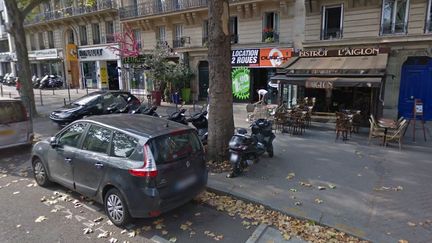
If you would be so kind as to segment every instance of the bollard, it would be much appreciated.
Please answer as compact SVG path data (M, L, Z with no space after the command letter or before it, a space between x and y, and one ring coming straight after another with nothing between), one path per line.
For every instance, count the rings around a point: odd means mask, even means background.
M64 106L66 106L66 98L64 98Z
M12 98L11 93L10 91L9 94L9 98Z
M3 97L3 84L0 84L0 89L1 97Z
M88 96L88 87L86 87L86 92Z
M53 86L52 91L53 95L55 95L54 88Z
M42 93L41 89L39 89L40 96L40 100L41 106L43 106Z
M70 88L70 87L69 83L67 86L68 90L68 94L69 102L71 102Z
M78 88L76 88L76 94L78 94Z

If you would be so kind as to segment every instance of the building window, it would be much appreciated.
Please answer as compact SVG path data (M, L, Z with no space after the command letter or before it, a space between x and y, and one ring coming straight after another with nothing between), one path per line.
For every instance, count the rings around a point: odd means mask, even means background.
M429 0L428 8L427 11L427 15L425 28L425 32L428 33L432 33L432 0Z
M160 26L158 29L157 39L159 43L167 42L166 41L166 31L165 26Z
M339 5L333 6L324 6L323 8L322 15L322 28L321 39L325 40L334 39L338 39L342 38L343 24L343 4Z
M44 39L43 34L43 32L39 32L41 33L38 33L39 49L45 49Z
M92 32L93 40L93 44L100 44L100 27L98 23L94 23L93 25L92 23Z
M74 32L71 30L69 30L67 35L68 37L68 42L69 44L73 44L75 43Z
M267 12L269 13L265 13L263 21L263 36L262 41L267 43L278 42L279 40L279 31L278 33L279 27L279 17L278 13L274 12Z
M382 14L381 27L381 34L402 34L407 33L408 13L409 0L383 0Z
M113 21L108 21L105 23L106 29L106 43L111 43L115 42L114 37L114 25Z
M208 28L208 20L204 20L203 22L202 31L202 44L203 46L207 46L208 45L208 41L209 37L208 38L209 33Z
M142 48L142 46L141 31L139 29L137 29L133 31L133 34L139 50L143 49Z
M234 16L230 17L230 23L229 23L231 38L231 43L233 44L238 43L238 18L237 16Z
M174 33L174 37L173 46L174 48L183 47L185 43L184 44L183 33L183 26L182 24L178 24L174 26L175 29Z
M30 38L30 49L32 50L36 50L36 44L35 35L33 34L31 34L29 40Z
M54 35L53 31L48 31L48 44L49 48L53 48L55 47L54 42Z
M80 45L88 45L87 38L87 29L85 25L81 25L83 26L79 26L80 43Z

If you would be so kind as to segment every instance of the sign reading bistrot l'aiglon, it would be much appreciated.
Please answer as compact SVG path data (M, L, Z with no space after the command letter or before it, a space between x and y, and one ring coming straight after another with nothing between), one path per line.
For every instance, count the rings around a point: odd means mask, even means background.
M339 57L360 56L372 56L388 52L388 50L384 48L343 48L341 49L329 50L325 49L311 50L301 50L294 54L296 56L304 58L313 57Z

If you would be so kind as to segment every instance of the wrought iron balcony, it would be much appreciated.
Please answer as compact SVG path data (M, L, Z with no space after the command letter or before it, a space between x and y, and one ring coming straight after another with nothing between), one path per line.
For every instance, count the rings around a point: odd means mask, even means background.
M119 15L121 20L125 19L162 14L178 11L191 9L196 8L202 8L208 6L208 0L187 0L189 1L183 0L156 0L154 1L141 3L139 4L122 7L119 11Z
M185 47L185 44L190 44L190 37L182 37L178 38L177 37L174 41L173 39L173 48L176 48Z
M57 9L52 11L48 11L36 14L37 15L31 15L27 17L24 23L26 25L31 25L49 21L57 20L67 18L89 14L100 11L109 10L117 10L117 1L113 0L97 0L93 6L88 5L84 5L76 7L72 6L61 9Z
M279 32L272 30L270 31L263 31L262 38L262 42L269 43L278 43L279 41Z

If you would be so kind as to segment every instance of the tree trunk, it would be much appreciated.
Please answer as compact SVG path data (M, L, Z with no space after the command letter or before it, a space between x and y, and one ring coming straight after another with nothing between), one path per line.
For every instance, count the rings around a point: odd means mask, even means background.
M209 49L208 53L209 59L209 129L208 146L209 158L214 161L221 162L227 158L228 152L228 143L234 132L233 105L231 71L231 48L229 26L229 5L228 0L209 0Z
M20 95L23 102L26 108L30 115L30 120L37 115L36 109L33 89L31 80L30 65L28 58L28 52L26 42L26 37L23 24L24 24L24 17L21 11L18 7L16 1L12 0L6 0L5 3L7 8L9 19L10 26L9 29L10 34L13 36L17 58L17 70L18 76L21 86Z

